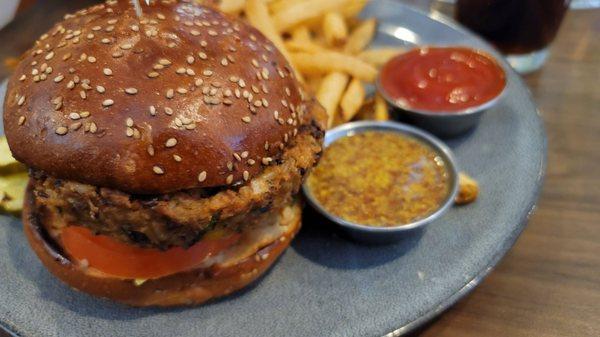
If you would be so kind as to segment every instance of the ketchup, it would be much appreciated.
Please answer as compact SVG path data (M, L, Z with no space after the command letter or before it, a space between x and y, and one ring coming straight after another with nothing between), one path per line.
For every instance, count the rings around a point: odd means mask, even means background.
M383 67L380 77L380 84L385 93L401 107L434 112L456 112L463 109L480 105L497 97L502 91L506 84L505 73L498 63L489 56L473 49L461 47L422 47L397 56L392 59Z

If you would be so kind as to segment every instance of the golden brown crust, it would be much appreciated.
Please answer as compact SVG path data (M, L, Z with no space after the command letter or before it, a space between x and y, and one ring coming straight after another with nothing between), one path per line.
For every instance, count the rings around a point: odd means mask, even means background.
M246 286L263 274L276 260L288 246L300 227L301 213L299 205L292 205L292 212L282 216L281 221L285 223L289 229L285 234L263 247L254 254L237 261L229 261L206 268L177 274L153 280L149 280L138 286L131 280L93 276L60 255L43 239L40 233L38 219L32 211L32 201L31 188L28 187L23 213L24 230L31 246L44 265L57 277L73 288L89 294L134 306L144 307L149 306L170 306L197 305L212 299L227 295Z
M267 39L256 30L239 21L211 9L187 3L154 1L152 6L144 7L144 18L140 21L127 1L109 2L69 15L37 41L32 49L26 53L10 80L4 107L4 124L10 147L16 158L31 167L48 172L52 176L94 185L114 188L133 194L166 193L184 189L232 184L254 177L263 170L263 158L277 157L294 138L298 127L307 120L303 115L310 108L303 101L303 93L284 58Z

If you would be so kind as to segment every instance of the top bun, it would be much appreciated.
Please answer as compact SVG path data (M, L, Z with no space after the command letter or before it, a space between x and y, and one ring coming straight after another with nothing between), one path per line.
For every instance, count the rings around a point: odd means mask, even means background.
M11 151L18 160L35 169L42 170L55 177L140 194L168 193L184 189L237 184L258 174L293 142L307 109L301 89L284 57L260 32L244 23L210 8L199 6L190 1L181 2L163 0L143 7L143 16L139 19L128 1L111 1L82 10L65 18L37 40L34 47L25 54L9 82L4 109L4 124Z

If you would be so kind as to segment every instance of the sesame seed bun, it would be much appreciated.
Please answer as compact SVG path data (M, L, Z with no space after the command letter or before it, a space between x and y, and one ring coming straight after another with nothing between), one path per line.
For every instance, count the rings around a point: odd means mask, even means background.
M303 98L302 90L282 54L257 30L216 10L186 2L153 1L150 6L145 6L141 20L127 1L108 1L67 16L36 41L34 47L24 54L9 83L4 109L4 124L10 148L16 158L30 167L44 171L53 176L97 186L104 186L135 194L157 194L195 188L231 185L250 180L278 158L293 140L312 107Z
M24 230L31 246L46 268L54 275L73 288L92 295L134 306L159 306L166 307L198 304L227 295L248 285L262 275L272 265L288 246L300 227L301 211L299 204L292 204L281 213L278 226L286 229L281 235L267 240L252 240L245 249L246 254L234 254L208 267L180 273L156 279L148 280L137 286L132 279L122 279L100 276L81 266L75 264L61 254L54 244L48 240L43 231L41 222L45 220L39 217L34 210L31 186L28 186L23 214Z

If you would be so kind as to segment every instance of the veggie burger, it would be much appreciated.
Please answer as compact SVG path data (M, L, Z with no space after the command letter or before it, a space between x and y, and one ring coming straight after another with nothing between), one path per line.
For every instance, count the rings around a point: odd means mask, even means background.
M108 1L67 16L36 41L34 47L25 53L10 80L4 107L4 125L12 155L31 169L23 216L24 228L30 244L44 265L63 282L83 292L136 306L168 306L197 304L236 291L259 277L289 245L300 226L301 214L297 194L306 174L316 164L322 150L324 110L304 92L285 58L261 33L241 21L190 1L152 1L139 18L128 1Z

